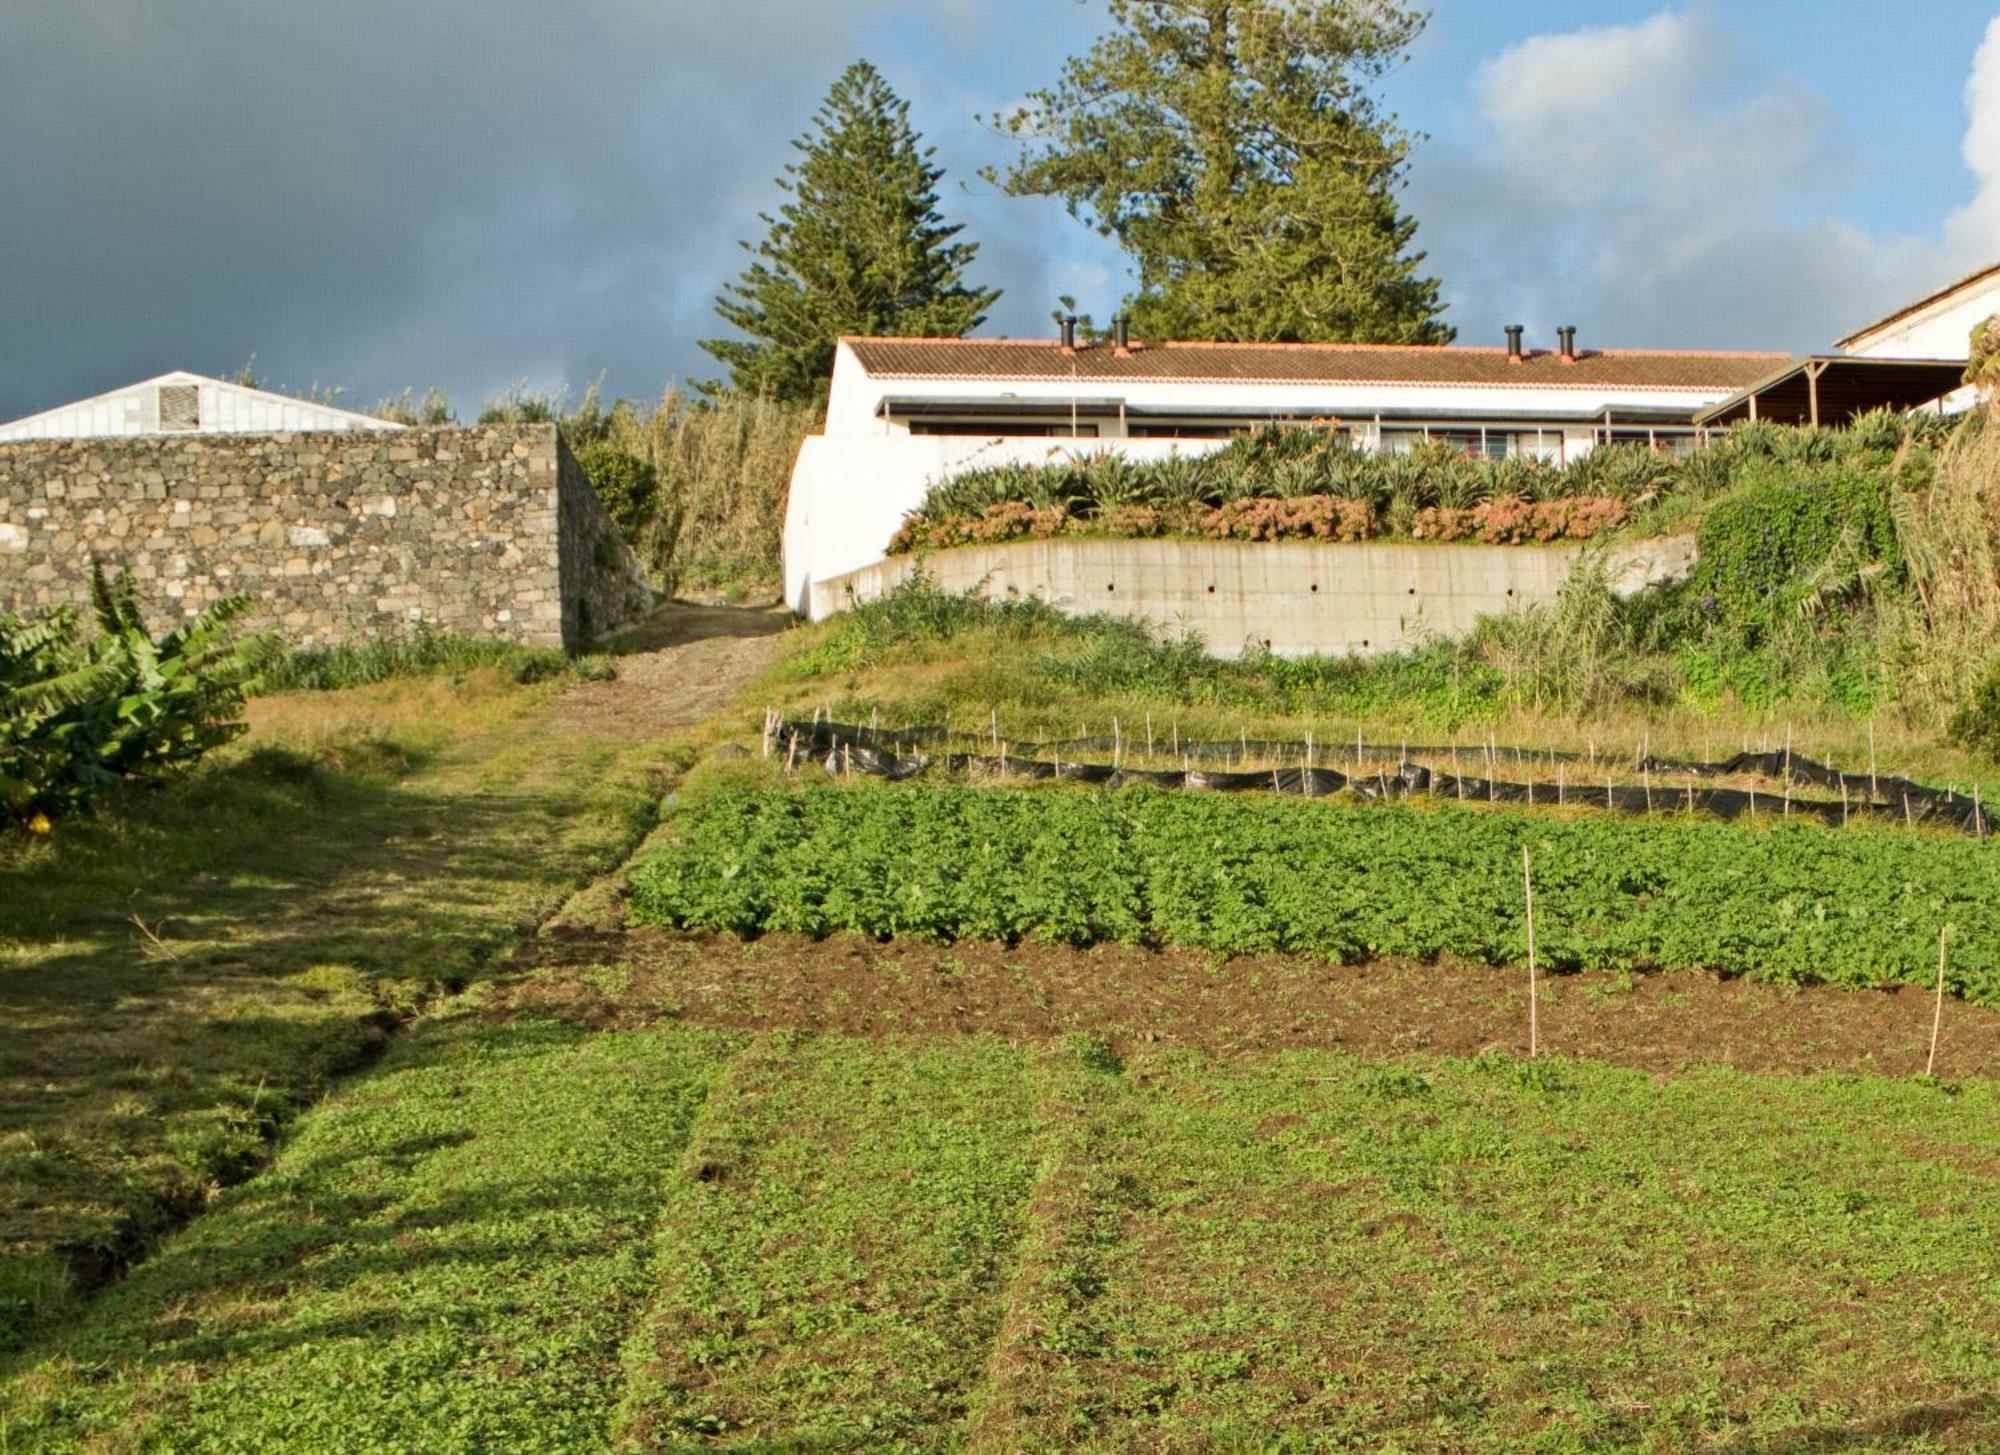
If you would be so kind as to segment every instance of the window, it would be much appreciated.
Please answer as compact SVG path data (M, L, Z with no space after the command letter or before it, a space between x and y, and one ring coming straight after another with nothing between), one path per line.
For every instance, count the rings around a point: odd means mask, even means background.
M164 431L186 431L199 429L199 387L195 385L163 385L158 389L159 428Z
M1128 435L1135 438L1186 439L1225 439L1249 432L1246 426L1227 424L1193 423L1150 423L1129 425Z
M1039 437L1096 438L1101 431L1096 423L1080 423L1074 428L1066 421L1059 424L997 420L929 420L910 420L909 432L914 435L974 437L986 438Z

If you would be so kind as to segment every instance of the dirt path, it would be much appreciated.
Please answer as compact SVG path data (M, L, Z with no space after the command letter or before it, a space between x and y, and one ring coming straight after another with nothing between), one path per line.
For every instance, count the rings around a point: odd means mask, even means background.
M720 710L765 666L793 618L782 607L734 607L670 603L640 625L621 634L613 646L615 680L583 683L564 695L553 709L555 723L591 735L645 736L692 725Z

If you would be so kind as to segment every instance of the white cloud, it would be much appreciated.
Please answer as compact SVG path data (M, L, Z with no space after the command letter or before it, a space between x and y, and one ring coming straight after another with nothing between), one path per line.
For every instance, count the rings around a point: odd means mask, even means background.
M1414 162L1410 200L1464 341L1497 343L1501 324L1521 320L1544 342L1557 324L1576 323L1586 344L1820 349L1855 325L1943 280L1953 269L1943 240L1872 236L1835 215L1844 190L1855 177L1856 140L1826 100L1782 76L1767 58L1750 54L1708 11L1665 10L1639 23L1532 37L1487 60L1476 75L1473 100L1487 133L1480 147L1428 148ZM1957 226L1965 248L1990 250L2000 216L2000 22L1995 22L1967 93L1973 119L1966 155L1987 188Z
M1991 21L1975 55L1964 93L1969 124L1961 147L1966 162L1980 185L1972 202L1946 220L1945 237L1956 264L1969 269L2000 259L2000 16Z

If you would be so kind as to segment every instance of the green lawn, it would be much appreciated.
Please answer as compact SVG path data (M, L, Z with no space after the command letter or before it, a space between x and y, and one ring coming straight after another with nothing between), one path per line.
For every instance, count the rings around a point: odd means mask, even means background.
M69 1305L74 1289L116 1269L262 1159L271 1135L340 1075L378 1052L390 1026L439 993L489 973L499 953L593 873L616 863L652 817L651 756L615 739L559 731L541 710L557 686L521 687L484 672L256 702L251 735L183 780L112 803L101 817L64 823L51 838L0 843L0 1348Z
M1121 1063L1099 1044L768 1036L745 1042L691 1028L604 1032L467 1015L434 1023L302 1122L271 1170L223 1199L12 1376L3 1450L1253 1450L1887 1452L1987 1450L2000 1440L1999 1087L1848 1077L1781 1078L1706 1071L1668 1080L1586 1062L1423 1059L1374 1064L1328 1051L1219 1058L1165 1049Z

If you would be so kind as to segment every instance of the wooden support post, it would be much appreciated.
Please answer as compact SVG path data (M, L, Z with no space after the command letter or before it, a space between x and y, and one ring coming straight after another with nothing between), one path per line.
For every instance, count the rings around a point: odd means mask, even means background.
M1531 1058L1537 1057L1539 1048L1538 999L1534 909L1530 852L1527 844L1522 845L1524 881L1524 899L1526 908L1527 948L1530 1011L1529 1022L1529 1050Z
M1934 1072L1941 1022L1945 983L1947 951L1947 927L1941 925L1939 939L1939 954L1933 1024L1925 1073L1926 1078L1930 1078Z

